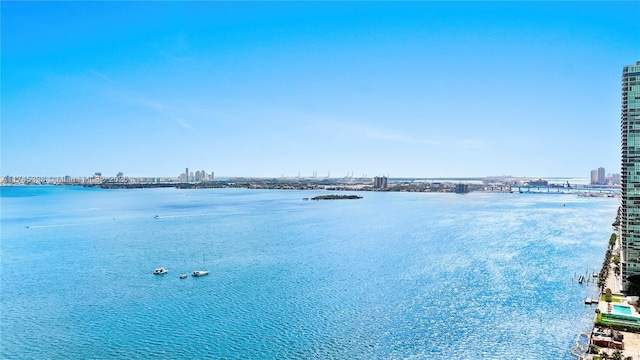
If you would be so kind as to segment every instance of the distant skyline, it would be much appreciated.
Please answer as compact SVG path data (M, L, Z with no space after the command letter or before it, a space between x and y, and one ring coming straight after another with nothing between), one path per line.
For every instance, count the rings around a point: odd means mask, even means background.
M409 2L405 3L367 2L1 2L1 175L28 176L87 176L99 171L107 177L122 171L127 176L177 176L186 169L214 171L217 176L246 176L265 177L327 175L414 177L462 177L508 175L523 177L567 176L588 177L592 169L604 167L607 173L620 173L620 81L623 67L640 60L640 2Z

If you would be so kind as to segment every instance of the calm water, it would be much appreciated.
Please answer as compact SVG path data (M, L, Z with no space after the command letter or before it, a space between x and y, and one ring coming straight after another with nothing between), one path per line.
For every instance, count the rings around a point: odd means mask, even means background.
M327 192L229 189L195 190L158 189L104 190L69 187L5 187L1 189L1 358L111 359L309 359L479 359L572 359L568 351L579 332L590 329L595 308L583 305L584 297L597 294L594 285L578 285L576 276L600 270L619 200L548 194L466 194L360 193L364 200L306 201L300 200ZM211 271L207 277L179 279L179 275L201 269ZM168 275L152 276L154 267L168 267Z

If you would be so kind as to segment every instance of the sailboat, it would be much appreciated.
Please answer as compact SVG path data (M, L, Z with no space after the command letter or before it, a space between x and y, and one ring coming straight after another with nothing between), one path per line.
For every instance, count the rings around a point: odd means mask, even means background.
M199 277L208 275L208 271L206 270L194 270L191 275L194 277ZM204 253L203 255L203 268L204 266Z

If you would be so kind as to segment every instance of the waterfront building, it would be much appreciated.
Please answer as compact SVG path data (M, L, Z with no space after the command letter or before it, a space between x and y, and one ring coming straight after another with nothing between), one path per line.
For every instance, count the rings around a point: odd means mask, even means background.
M598 171L596 170L592 170L591 172L590 183L593 184L597 184L598 178Z
M605 185L606 184L605 175L605 169L601 167L597 169L597 183L601 185Z
M621 119L621 156L622 160L621 173L622 188L621 197L621 217L620 221L622 249L621 253L622 283L623 290L628 290L630 284L628 277L640 274L640 61L636 61L635 65L624 66L622 76Z
M212 181L214 176L214 172L208 173L204 170L196 170L195 172L191 171L190 173L188 166L184 173L180 174L179 179L180 182L203 182Z
M388 178L385 176L381 176L383 177L374 177L374 186L372 187L379 189L387 189L388 187Z
M455 193L460 194L464 194L469 193L469 185L467 184L456 184L455 187Z

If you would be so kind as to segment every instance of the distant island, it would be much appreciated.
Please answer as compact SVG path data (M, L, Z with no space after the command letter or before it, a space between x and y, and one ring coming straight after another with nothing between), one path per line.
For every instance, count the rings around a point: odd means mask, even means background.
M362 196L354 195L320 195L322 196L317 196L310 199L313 200L333 200L352 199L360 199L364 198Z

